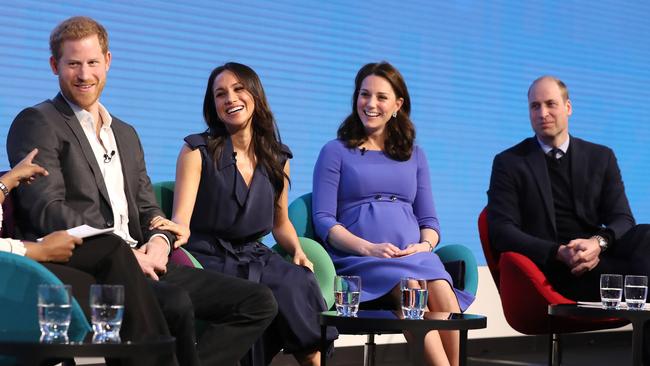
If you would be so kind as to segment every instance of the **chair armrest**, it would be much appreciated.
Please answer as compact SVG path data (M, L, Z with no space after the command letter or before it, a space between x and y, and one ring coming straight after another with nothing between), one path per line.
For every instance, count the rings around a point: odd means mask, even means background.
M333 291L334 279L336 275L335 269L331 259L321 244L311 239L303 237L298 237L302 248L308 258L314 264L314 274L317 280L328 309L332 307L334 303L334 295ZM292 262L292 257L285 252L277 243L271 249L284 257L288 261Z
M435 252L440 258L443 263L455 261L463 261L465 264L465 273L464 277L465 281L464 286L464 290L474 295L476 295L478 284L478 267L477 262L472 252L466 246L455 244L448 244L436 248Z
M509 324L516 330L525 334L542 334L551 332L548 311L548 304L572 304L576 303L560 294L554 289L540 269L527 257L521 254L513 252L506 252L501 254L499 262L500 276L500 295L504 313Z
M3 331L2 334L11 337L4 339L19 340L14 337L31 337L40 335L37 311L37 288L39 284L62 284L59 278L39 263L29 258L5 252L0 252L0 304L2 304L2 311L0 311L0 324ZM73 297L71 321L68 332L70 339L76 341L81 341L90 329L89 323L77 301Z
M169 261L176 264L193 268L204 269L204 268L201 264L193 255L183 248L179 246L179 248L173 250L170 256Z

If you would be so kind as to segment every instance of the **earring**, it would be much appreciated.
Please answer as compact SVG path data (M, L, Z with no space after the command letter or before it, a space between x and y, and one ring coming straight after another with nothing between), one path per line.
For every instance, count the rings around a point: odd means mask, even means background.
M395 118L397 117L397 111L395 111L394 113L393 111L392 117Z

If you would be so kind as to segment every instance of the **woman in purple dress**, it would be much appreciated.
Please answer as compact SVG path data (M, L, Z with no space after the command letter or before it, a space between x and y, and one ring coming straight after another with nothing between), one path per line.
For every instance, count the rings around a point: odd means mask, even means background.
M320 355L318 349L320 338L319 313L327 309L320 289L312 272L312 264L303 252L294 228L288 217L289 160L292 156L290 149L281 143L277 128L258 75L248 66L230 62L214 69L208 80L203 109L204 118L208 128L207 132L187 136L178 159L173 214L172 220L183 227L192 229L186 247L207 270L212 270L264 284L272 290L278 303L278 314L262 338L243 361L243 365L268 365L280 349L294 355L301 365L320 365ZM292 255L293 263L288 262L259 241L270 232L286 252ZM334 328L328 330L328 341L337 337Z
M410 118L410 99L406 85L400 73L390 63L370 63L362 67L356 76L352 112L339 127L337 139L329 142L322 149L315 167L313 183L313 219L315 230L333 259L338 274L362 276L361 302L376 300L400 308L399 279L405 276L428 279L428 309L432 311L455 312L464 311L475 298L470 294L453 288L451 279L433 250L440 240L439 229L430 184L429 170L424 153L414 142L415 130ZM424 340L428 363L435 365L454 365L458 363L459 340L457 331L431 331Z

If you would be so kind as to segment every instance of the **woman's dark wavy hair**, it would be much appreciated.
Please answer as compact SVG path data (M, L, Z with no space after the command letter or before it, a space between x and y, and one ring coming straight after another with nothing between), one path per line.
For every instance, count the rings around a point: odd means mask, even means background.
M411 102L407 87L403 77L397 69L387 62L365 64L358 72L355 79L355 88L352 100L352 113L340 124L337 134L338 138L349 148L356 148L368 139L363 125L357 112L357 101L363 80L370 75L375 75L384 78L390 83L397 98L403 98L403 104L397 113L397 117L391 118L386 125L385 130L386 137L384 149L384 153L394 160L403 161L408 160L412 154L415 137L415 128L410 118Z
M207 151L213 156L215 163L220 159L224 141L228 138L229 134L224 123L219 117L216 110L215 99L213 88L214 81L218 75L225 71L231 71L248 92L252 95L254 103L254 111L252 117L252 141L257 163L262 165L266 170L275 192L274 200L276 205L284 188L284 179L289 179L281 163L286 160L283 156L281 140L275 120L271 111L260 79L253 69L243 64L229 62L214 69L211 73L208 80L204 99L203 110L204 119L208 127Z

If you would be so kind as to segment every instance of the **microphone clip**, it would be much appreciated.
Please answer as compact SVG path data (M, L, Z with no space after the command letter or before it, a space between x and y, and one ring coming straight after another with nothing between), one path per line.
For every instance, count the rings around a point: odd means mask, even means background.
M105 163L109 163L113 160L112 159L116 152L114 151L116 150L113 150L109 153L105 153L103 156L103 162Z

